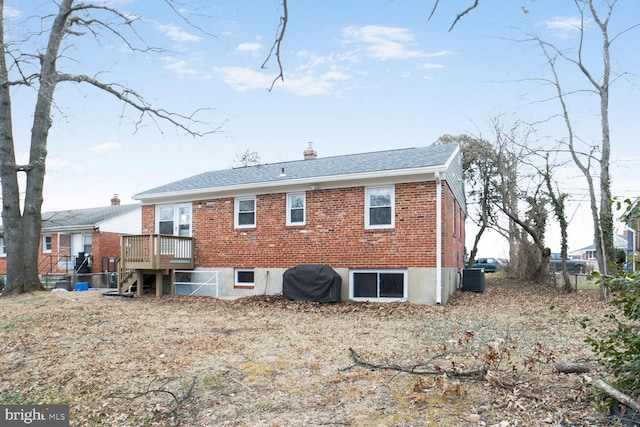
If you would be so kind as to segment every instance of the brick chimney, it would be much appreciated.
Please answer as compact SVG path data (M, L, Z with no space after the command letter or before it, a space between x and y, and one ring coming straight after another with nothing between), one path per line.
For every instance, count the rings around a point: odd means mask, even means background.
M313 148L313 143L311 142L309 142L308 148L304 150L303 154L305 160L316 159L317 157L317 153Z
M111 206L116 206L120 205L120 200L118 196L118 194L114 194L112 198L111 199Z

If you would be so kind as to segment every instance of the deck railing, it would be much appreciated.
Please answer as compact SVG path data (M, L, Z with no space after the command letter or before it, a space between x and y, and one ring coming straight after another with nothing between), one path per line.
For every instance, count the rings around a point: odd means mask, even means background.
M124 269L148 269L152 270L169 269L193 269L195 264L194 257L194 252L193 239L188 237L154 234L147 234L145 235L125 235L121 236L121 264Z

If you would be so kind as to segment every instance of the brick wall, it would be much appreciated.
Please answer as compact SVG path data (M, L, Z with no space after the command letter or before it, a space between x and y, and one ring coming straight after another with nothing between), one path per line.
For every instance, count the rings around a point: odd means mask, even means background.
M94 232L92 236L92 250L93 260L92 273L97 273L105 271L109 268L106 259L103 263L103 258L113 257L117 258L121 255L120 242L120 234L114 233Z
M142 224L142 228L141 233L144 234L151 234L155 233L155 205L146 205L141 207Z
M92 252L93 258L92 273L99 273L103 270L102 257L120 257L120 235L115 233L92 232ZM60 250L58 246L58 235L54 233L51 236L51 253L42 253L42 235L40 238L38 253L38 258L39 274L53 273L58 274L67 273L67 270L59 270L58 261ZM6 274L6 257L0 257L0 274ZM79 254L76 253L70 253L70 261Z
M286 226L286 193L280 193L257 196L256 211L257 228L234 229L234 198L215 199L212 206L207 206L207 200L193 203L192 227L195 240L196 263L199 267L272 268L287 268L297 264L312 263L328 264L336 268L387 268L434 267L436 262L436 220L435 205L436 190L435 181L395 185L395 229L365 230L364 225L364 187L309 191L306 194L306 226ZM464 225L459 225L464 218L458 213L459 232L454 235L452 229L455 218L449 211L454 205L452 194L444 184L443 199L446 224L443 228L443 267L462 267L464 248ZM143 233L154 233L154 206L142 206Z
M449 267L464 268L464 263L465 241L464 212L456 200L448 185L443 185L443 215L442 238L442 263L443 267Z

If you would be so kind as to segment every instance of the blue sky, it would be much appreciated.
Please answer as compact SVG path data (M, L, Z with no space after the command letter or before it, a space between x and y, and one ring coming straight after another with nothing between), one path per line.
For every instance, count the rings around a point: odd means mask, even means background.
M146 120L136 132L136 112L88 86L61 84L58 88L49 145L44 210L104 206L115 192L128 204L133 194L201 172L232 167L237 155L247 150L257 152L264 163L301 159L308 142L312 142L320 157L428 145L444 134L469 133L491 138L491 120L497 117L507 126L518 120L529 122L545 120L559 111L550 88L539 80L549 77L549 69L536 44L520 42L532 33L565 49L575 49L577 14L572 0L481 1L479 7L460 20L452 32L447 31L457 13L473 2L441 2L433 19L427 19L435 0L289 0L289 25L281 48L285 80L267 90L278 73L276 61L268 61L266 70L261 68L275 37L281 11L280 0L192 1L182 12L191 19L192 26L174 14L164 1L114 0L106 3L140 19L137 33L149 44L164 51L132 53L112 38L81 37L68 46L58 67L65 72L91 75L130 87L160 108L187 115L199 108L200 130L216 128L218 132L196 139L167 125ZM640 134L638 77L640 40L638 28L619 37L612 48L612 69L617 77L611 96L613 194L623 197L638 197L637 170L640 166L636 137ZM571 250L591 243L591 234L583 231L590 223L585 183L573 167L562 169L562 189L573 194ZM586 146L599 142L597 97L586 94L573 97L574 126ZM20 31L41 24L32 17L52 11L52 1L6 1L5 15L16 41ZM19 156L26 161L34 97L31 89L14 89L14 130ZM611 23L611 35L640 21L640 4L635 0L621 0ZM592 39L596 26L589 22L583 58L598 72L599 47ZM566 132L557 120L539 125L537 133L541 141L565 138ZM563 84L572 89L589 88L584 79L564 65ZM489 241L480 250L488 255L498 243ZM37 45L37 37L27 44Z

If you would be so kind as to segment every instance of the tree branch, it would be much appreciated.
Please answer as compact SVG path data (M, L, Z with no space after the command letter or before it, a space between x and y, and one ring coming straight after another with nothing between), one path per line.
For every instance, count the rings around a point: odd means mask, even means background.
M621 392L603 380L599 379L592 380L591 378L585 376L588 382L592 383L595 387L601 390L621 403L633 409L637 412L640 412L640 402L634 400L632 397Z
M165 394L170 396L174 402L174 408L168 413L171 414L175 421L174 426L177 427L180 423L180 416L179 411L184 402L191 397L197 381L197 377L193 377L189 386L185 393L180 397L174 392L163 387L152 389L151 386L153 379L147 386L146 390L128 395L127 394L121 395L116 394L112 396L118 398L137 399L150 394Z
M390 370L407 373L415 375L433 375L440 376L444 374L449 377L453 377L480 378L485 376L487 372L485 368L480 368L469 370L447 369L441 369L439 368L432 370L419 369L425 366L425 363L407 366L404 366L392 364L375 364L364 360L353 348L348 348L355 363L355 365L364 367L368 369Z
M284 38L285 33L288 21L288 7L287 0L282 0L283 14L280 18L280 22L277 28L276 37L268 55L260 68L266 69L266 65L273 56L275 56L278 65L279 73L274 79L268 90L271 92L275 84L280 78L284 83L284 74L281 59L281 44Z
M455 26L460 19L478 6L479 2L479 0L475 0L473 5L472 5L462 12L456 16L455 20L454 21L448 31L452 31Z
M155 120L156 118L164 120L183 130L190 135L200 137L207 135L216 133L220 130L221 126L211 130L203 132L199 132L192 129L184 122L195 123L203 123L194 119L195 114L205 109L198 109L188 116L169 112L167 110L154 108L140 95L131 89L114 84L107 84L85 75L58 74L58 81L67 81L79 83L87 83L101 90L110 94L119 100L134 108L140 112L140 117L135 125L138 130L144 116L148 116Z

